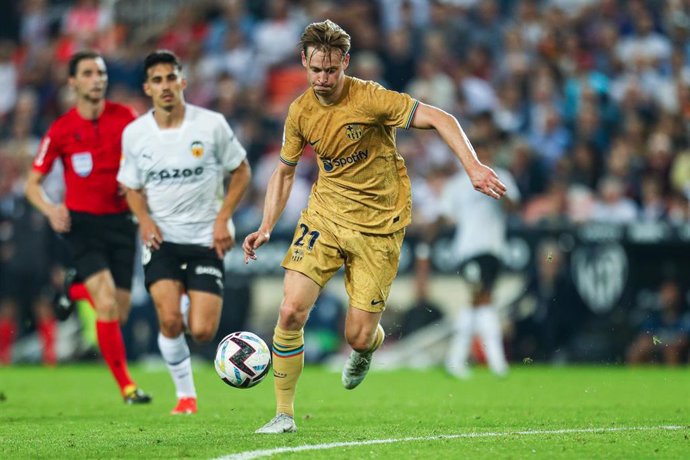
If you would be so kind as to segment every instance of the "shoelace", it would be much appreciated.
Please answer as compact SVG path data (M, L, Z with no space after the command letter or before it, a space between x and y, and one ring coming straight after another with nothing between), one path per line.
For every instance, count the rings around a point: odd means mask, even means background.
M269 425L269 426L273 426L277 424L281 421L286 418L285 416L281 414L282 415L278 415L272 419Z
M359 356L354 362L351 368L351 371L355 373L359 373L365 370L367 366L369 363L369 358L363 356Z

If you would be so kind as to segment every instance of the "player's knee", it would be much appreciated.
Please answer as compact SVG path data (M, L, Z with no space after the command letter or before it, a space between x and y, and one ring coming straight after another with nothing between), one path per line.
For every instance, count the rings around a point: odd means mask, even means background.
M199 328L195 328L190 332L192 332L192 336L195 342L200 343L207 343L213 340L215 336L217 328L212 327L212 325L204 326Z
M97 315L98 319L112 321L116 320L120 320L118 308L116 303L114 299L105 296L94 298L95 305L94 305Z
M474 293L473 296L472 302L475 306L479 305L483 305L490 304L492 300L491 290L488 289L481 284Z
M168 315L160 318L159 322L159 326L161 331L165 336L170 337L177 337L182 333L183 329L183 321L181 315Z
M280 308L279 321L283 328L286 328L290 330L294 330L302 328L307 321L309 310L305 309L294 303L284 301Z
M129 312L123 313L124 312L119 312L119 321L121 326L123 326L127 323L129 314Z

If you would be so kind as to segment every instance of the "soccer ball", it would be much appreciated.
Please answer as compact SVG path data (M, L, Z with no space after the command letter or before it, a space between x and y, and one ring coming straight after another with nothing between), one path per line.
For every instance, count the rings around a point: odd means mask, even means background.
M270 368L271 360L271 353L266 343L258 336L251 332L242 331L232 333L223 338L218 345L214 362L216 372L226 384L238 388L249 388L258 384L266 377Z

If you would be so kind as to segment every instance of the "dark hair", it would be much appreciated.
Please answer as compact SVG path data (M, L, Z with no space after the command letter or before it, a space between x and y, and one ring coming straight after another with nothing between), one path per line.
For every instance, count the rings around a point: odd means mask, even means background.
M68 64L68 73L69 77L75 77L77 72L78 65L82 60L102 58L102 56L99 52L91 50L84 50L75 53L71 57Z
M162 63L165 64L172 64L177 70L181 70L182 68L178 57L171 51L163 49L159 49L147 55L144 61L144 80L146 80L148 76L148 71L150 68Z

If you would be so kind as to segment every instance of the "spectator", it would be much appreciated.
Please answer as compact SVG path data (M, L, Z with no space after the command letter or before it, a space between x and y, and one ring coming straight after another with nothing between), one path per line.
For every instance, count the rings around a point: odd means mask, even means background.
M640 218L644 221L659 221L667 217L667 206L662 193L661 185L658 179L650 176L643 179L642 184L642 189L640 209Z
M607 176L600 180L598 188L598 195L594 203L591 216L592 220L599 222L605 222L622 224L634 221L638 215L638 210L634 201L626 197L624 193L623 185L619 179L613 176Z
M555 172L558 163L566 153L570 142L570 135L566 128L562 125L561 118L557 110L554 106L546 106L543 115L543 123L541 127L533 126L530 138L530 144L531 146L545 165L548 171Z
M629 364L638 364L654 362L658 360L672 366L681 364L686 361L690 332L690 317L684 304L682 292L677 281L669 279L663 282L659 288L656 308L648 313L647 318L640 327L637 335L628 347L626 359Z
M678 153L674 158L670 173L671 184L674 192L684 194L688 197L690 197L690 150L686 149Z
M232 29L227 32L225 45L217 57L217 65L221 72L226 72L237 80L243 86L247 86L263 82L266 78L265 74L266 70L258 61L255 50L240 29Z
M527 118L526 105L519 90L517 81L513 80L506 80L498 89L497 98L493 112L494 121L500 130L510 135L517 135L525 131L527 126Z
M3 121L14 107L17 96L17 86L19 78L17 66L13 60L13 56L15 48L12 41L0 39L0 87L4 89L0 94L0 121Z
M375 53L368 51L364 51L353 56L352 63L352 75L361 79L374 81L386 87L389 87L383 76L383 65L379 57Z
M436 62L428 58L422 58L418 63L417 68L416 77L411 80L405 88L405 92L417 99L424 102L438 107L447 111L453 111L456 95L456 90L452 79L445 73L441 70Z
M641 60L649 62L655 67L660 67L670 58L671 52L671 45L669 39L665 36L655 31L653 19L651 14L648 10L643 10L635 17L634 32L632 35L623 38L616 47L617 58L627 66L632 66Z
M569 180L573 184L578 184L594 190L599 181L601 164L600 163L600 154L593 143L589 143L581 140L574 148Z
M222 13L216 18L210 22L209 27L204 46L205 51L211 55L218 55L228 48L228 43L233 42L235 39L230 38L230 35L246 38L252 36L256 20L252 14L247 11L246 0L221 0L220 2Z
M513 314L517 340L513 342L515 356L554 361L567 361L572 341L586 314L584 305L576 292L568 272L569 256L557 242L551 239L544 239L537 244L534 268L524 296L517 304Z
M668 194L671 190L670 175L674 154L670 136L666 133L661 131L654 131L649 137L647 144L644 172L645 175L653 176L659 183L664 194Z
M522 217L525 223L529 225L541 224L542 225L554 225L559 226L568 222L568 186L565 181L555 179L550 182L548 187L545 192L533 197L525 206Z
M391 85L390 89L397 91L403 91L415 74L416 60L412 45L409 31L403 29L399 29L389 33L386 38L386 45L387 53L383 55L384 71L383 78Z
M547 185L547 173L544 167L528 144L519 138L514 140L513 145L510 150L512 154L510 159L508 168L515 179L521 195L525 201L544 191Z
M256 48L258 60L261 65L272 66L280 64L292 57L294 53L294 44L298 41L304 21L295 9L291 8L287 0L268 0L268 16L257 23L254 34L254 41Z
M63 32L62 40L58 44L57 54L58 59L65 63L76 51L86 48L98 49L112 52L115 47L113 25L113 13L108 2L101 4L100 0L77 0L75 4L69 7L63 18L62 26Z
M489 81L491 77L490 60L487 54L487 50L482 48L472 47L467 58L467 66L460 65L456 67L455 78L460 92L465 103L465 108L468 116L473 116L483 112L491 112L495 110L497 105L497 99L495 91Z
M46 219L33 209L21 193L21 188L14 186L24 179L22 160L16 156L4 155L0 148L0 234L0 315L0 365L12 363L13 343L21 334L29 329L36 329L41 342L42 362L47 365L55 365L57 361L56 345L57 327L51 304L52 298L52 279L53 265L57 262L51 257L57 252L52 250L56 245Z
M20 23L20 40L22 44L28 47L27 53L29 58L32 58L39 49L50 45L50 19L47 2L46 0L26 0L21 4L22 9Z
M485 47L491 50L491 54L495 57L503 53L504 41L503 28L498 1L496 0L482 0L477 6L471 19L471 38L470 43L476 46Z

